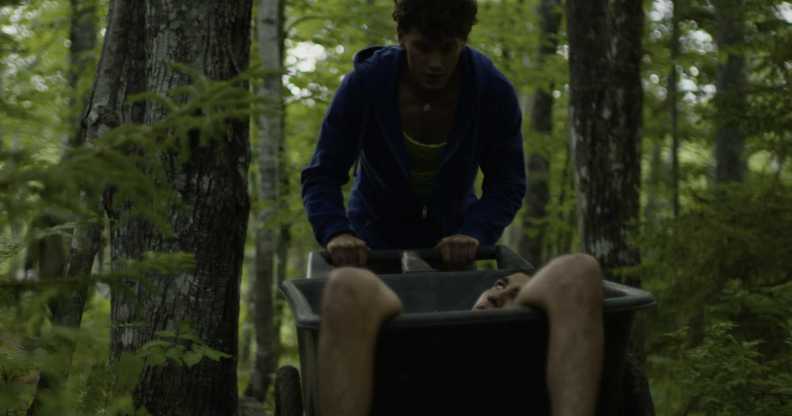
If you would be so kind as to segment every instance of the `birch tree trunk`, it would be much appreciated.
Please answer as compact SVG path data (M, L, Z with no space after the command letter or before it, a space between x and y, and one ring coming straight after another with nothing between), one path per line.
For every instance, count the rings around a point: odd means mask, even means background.
M746 168L743 156L744 148L744 134L740 125L740 119L744 113L746 105L746 88L745 59L742 52L738 50L744 42L744 22L743 0L718 0L714 2L717 25L716 42L721 53L726 59L718 65L717 78L717 93L715 99L716 114L715 161L715 183L742 182Z
M278 333L274 323L274 291L276 271L275 262L280 229L274 221L280 205L279 193L280 181L280 159L283 136L282 60L283 54L283 5L281 0L260 0L257 21L258 41L258 51L265 74L259 95L267 98L267 110L258 117L259 129L259 150L258 159L260 182L259 197L262 205L257 215L255 265L254 279L251 286L251 302L249 306L254 323L256 352L253 364L250 383L246 388L245 395L264 402L277 364L276 338Z
M617 269L639 265L639 251L628 239L636 231L639 218L640 152L642 93L640 66L642 51L641 41L644 17L641 0L571 0L567 3L568 29L570 52L570 104L572 144L574 148L579 227L584 251L594 255L601 263L608 279L616 278L632 286L640 286L640 278L634 275L618 276ZM633 334L624 382L624 405L608 414L643 415L654 414L647 382L641 366L643 337L640 330Z
M550 164L548 156L541 152L532 152L526 159L527 179L526 207L524 211L523 226L519 246L521 255L535 264L540 265L544 263L543 249L546 231L547 211L547 205L549 201L549 186ZM554 55L557 47L557 37L561 20L559 0L541 0L538 9L541 30L538 54L538 61L540 65L549 56ZM535 91L533 99L530 127L535 134L547 137L552 135L554 97L545 85Z
M170 364L144 368L134 395L135 403L155 415L234 415L238 414L236 366L240 276L249 208L247 189L247 170L249 162L248 122L244 119L222 120L207 140L190 140L189 148L148 154L145 160L162 168L165 185L173 189L177 200L170 203L166 214L172 233L165 236L158 227L124 207L118 207L119 217L111 226L111 244L114 269L128 259L141 259L146 252L185 252L194 255L195 265L192 271L175 276L148 276L145 285L138 281L125 282L125 291L114 286L111 313L111 353L116 358L123 352L134 351L152 339L158 330L175 330L180 323L188 322L195 334L203 343L230 356L217 362L205 359L190 367ZM143 90L165 96L175 88L192 84L195 80L172 64L180 64L213 80L231 79L246 69L249 63L251 0L145 0L114 0L111 4L111 23L105 42L105 51L121 52L108 54L118 59L107 71L121 71L120 77L102 73L118 83L122 91ZM161 102L148 101L114 108L122 120L155 123L168 114ZM172 96L178 103L184 96ZM114 96L112 90L102 93Z

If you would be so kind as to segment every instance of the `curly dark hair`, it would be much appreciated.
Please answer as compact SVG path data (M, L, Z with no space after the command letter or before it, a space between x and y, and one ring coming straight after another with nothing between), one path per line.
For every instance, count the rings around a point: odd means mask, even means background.
M476 22L477 6L476 0L394 0L394 10L392 16L397 25L398 33L406 33L414 29L426 35L449 35L466 40L473 26Z

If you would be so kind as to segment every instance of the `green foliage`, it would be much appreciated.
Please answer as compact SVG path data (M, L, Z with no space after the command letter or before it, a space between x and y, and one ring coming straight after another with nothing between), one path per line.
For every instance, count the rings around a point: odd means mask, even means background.
M159 331L155 333L156 338L146 343L136 352L135 356L142 360L142 364L153 366L162 366L169 363L191 367L205 358L214 361L218 361L223 358L228 358L232 356L217 350L213 349L206 344L196 335L187 322L181 322L178 329L174 331Z
M772 179L762 178L743 184L714 189L708 192L694 195L687 211L677 219L667 219L647 229L645 234L643 267L644 283L657 296L660 307L652 325L650 368L660 408L668 409L669 414L676 414L686 409L714 415L771 414L787 414L792 403L788 388L792 375L790 333L792 326L792 262L786 250L792 243L792 220L788 208L792 202L792 187Z
M215 360L226 357L224 353L212 349L193 334L185 322L175 332L163 331L152 341L133 353L123 353L115 360L109 362L110 328L110 305L106 293L111 286L122 291L130 279L146 283L145 277L153 274L173 275L187 271L193 266L192 257L184 254L151 253L141 260L128 262L116 271L95 274L71 281L56 280L0 282L0 350L0 409L15 409L22 411L27 408L35 390L35 383L42 371L57 376L70 375L66 381L40 397L42 414L50 414L56 411L69 415L106 414L144 414L132 406L131 394L145 365L161 365L166 359L178 365L192 366L204 358ZM81 327L75 328L56 326L50 323L51 315L48 305L53 298L65 292L76 290L78 286L100 289L91 291Z
M685 392L685 411L696 410L707 415L729 416L752 415L758 416L788 414L792 411L792 370L787 357L770 358L760 352L761 340L746 341L738 333L740 328L732 321L718 321L707 327L701 344L692 348L677 348L675 357L678 361L674 374L678 390ZM687 327L669 334L672 344L685 346L688 335ZM792 342L792 333L786 332L786 343Z
M58 103L36 103L34 112L19 103L15 91L3 88L3 105L19 110L0 114L4 126L20 125L37 135L29 140L21 127L14 146L0 146L0 381L0 412L25 412L36 391L36 379L44 373L57 382L38 395L40 414L87 415L94 414L145 415L145 409L134 409L132 393L145 366L167 365L192 367L205 359L216 361L226 357L183 325L174 331L163 331L137 351L110 358L110 310L107 292L128 290L130 281L149 287L151 278L164 279L192 272L196 260L186 253L147 253L139 259L115 259L109 271L105 260L90 276L77 276L73 279L23 279L19 264L28 248L49 237L60 236L68 244L77 227L91 223L106 227L105 207L120 215L114 221L145 219L167 238L173 237L169 215L186 207L183 197L169 186L174 173L158 161L170 156L173 169L188 162L190 155L225 135L228 120L246 120L252 111L260 111L267 101L251 95L248 87L251 78L262 76L254 69L231 81L212 81L187 67L174 66L191 79L193 84L172 90L166 95L142 94L132 100L158 106L166 116L158 122L146 125L123 125L78 148L61 149L66 134L72 134L65 125L69 115ZM54 325L49 305L55 298L88 289L89 304L80 329ZM0 19L18 13L40 16L41 10L0 10ZM100 207L100 195L114 188L112 205ZM42 216L57 218L56 224L30 225ZM15 78L20 96L25 95L25 82ZM17 72L0 71L3 82ZM39 110L52 119L38 117ZM54 88L42 92L57 93ZM52 2L61 7L68 3Z
M787 252L792 243L790 140L792 105L789 94L792 26L777 13L784 0L744 1L746 44L728 51L745 53L749 85L745 111L724 112L738 121L747 138L748 180L743 184L711 189L713 127L717 121L713 103L718 64L727 50L718 48L712 1L677 1L681 48L675 69L680 74L679 134L683 142L681 162L682 215L674 219L671 212L669 76L672 66L669 49L672 19L666 2L648 1L643 65L644 91L644 205L653 200L654 212L646 215L641 239L643 284L658 297L659 308L651 318L648 350L650 375L659 414L790 414L790 318L792 260ZM118 262L74 283L17 280L28 245L54 234L68 242L75 227L87 223L107 224L98 196L111 185L117 190L112 206L121 210L121 219L144 218L170 237L167 209L185 203L168 185L171 173L157 163L161 156L183 164L191 151L207 146L225 127L226 118L241 119L268 111L269 99L250 95L264 74L255 68L232 82L211 81L187 67L176 67L194 82L164 95L147 93L135 98L164 109L165 119L148 126L123 125L85 148L63 150L64 140L74 134L72 119L82 106L69 107L70 99L84 92L94 75L85 76L75 90L68 83L69 2L61 0L0 1L0 275L0 410L25 408L35 388L24 380L34 378L41 367L72 375L45 404L61 414L130 414L134 411L130 394L144 365L190 366L223 357L185 328L161 332L137 353L126 353L109 361L110 313L107 286L123 290L119 282L150 276L172 276L191 269L195 260L183 254L148 253L144 258ZM291 226L289 277L302 277L306 252L317 248L303 211L299 191L299 172L311 155L324 113L343 75L352 69L352 55L367 45L396 43L389 0L288 0L286 7L286 169L291 194L262 227ZM548 207L546 251L554 255L576 247L575 199L568 147L568 64L563 26L556 55L537 60L539 33L535 0L480 0L479 24L473 29L470 45L486 53L510 79L525 103L525 152L541 154L550 161L550 203ZM80 330L53 327L47 303L57 294L89 287L90 299ZM534 134L530 128L530 96L538 87L551 91L555 99L552 135ZM294 319L284 310L281 363L297 363ZM61 218L59 225L35 228L30 225L41 214ZM66 361L68 344L75 345L70 365ZM252 258L252 239L246 251ZM317 55L303 53L314 47ZM249 317L240 316L243 328Z
M643 284L658 297L659 310L651 318L648 347L650 376L658 414L756 415L789 413L790 358L792 354L789 341L792 264L785 248L792 244L792 220L788 209L792 200L787 164L789 140L788 118L790 103L784 92L789 86L789 31L792 25L777 15L778 2L756 1L743 4L746 43L729 49L717 47L717 24L709 2L677 2L682 49L676 65L680 75L679 136L683 142L680 179L682 214L673 219L667 200L671 195L668 159L669 115L667 76L671 67L669 56L671 13L650 12L644 71L649 79L646 90L644 139L661 147L659 165L647 158L646 178L659 174L659 183L650 182L644 198L659 202L660 210L647 217L641 243ZM745 133L749 175L744 183L714 188L711 183L713 136L716 117L727 117ZM713 103L718 64L728 51L746 56L747 109L716 113Z
M38 0L24 1L14 1L0 7L0 82L0 148L17 148L30 146L37 149L40 157L54 159L60 152L59 136L66 132L71 113L67 103L71 94L66 77L68 62L68 50L64 43L69 31L69 3L64 1Z

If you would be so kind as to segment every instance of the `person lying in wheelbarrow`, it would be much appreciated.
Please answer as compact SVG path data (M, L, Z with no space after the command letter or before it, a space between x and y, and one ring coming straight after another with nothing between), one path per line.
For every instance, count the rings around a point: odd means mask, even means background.
M546 311L549 323L549 338L547 354L546 380L550 397L552 416L594 416L602 367L603 346L602 301L602 275L597 261L590 256L578 254L558 257L543 267L532 276L522 273L515 273L502 278L491 288L482 293L473 309L482 310L536 306ZM372 401L376 338L382 323L400 313L402 305L397 295L369 270L352 267L341 267L331 271L322 299L318 357L319 373L319 406L322 416L368 416Z
M477 16L476 0L395 0L393 13L399 42L398 47L372 47L355 54L354 70L345 76L325 116L313 158L301 175L303 203L318 243L327 248L336 266L365 266L369 249L407 249L436 246L450 269L463 269L473 261L479 245L493 246L521 206L526 187L521 128L521 113L514 87L486 56L466 44ZM513 274L482 295L475 309L514 307L531 304L545 309L550 319L550 350L547 375L554 415L593 415L602 355L601 274L595 260L582 254L557 258L530 278L523 274ZM334 269L326 288L320 342L320 406L324 416L366 415L370 404L374 338L382 321L399 313L400 299L371 272L353 267ZM347 210L344 205L342 189L354 165L355 175ZM474 185L479 168L484 175L481 198L475 196Z

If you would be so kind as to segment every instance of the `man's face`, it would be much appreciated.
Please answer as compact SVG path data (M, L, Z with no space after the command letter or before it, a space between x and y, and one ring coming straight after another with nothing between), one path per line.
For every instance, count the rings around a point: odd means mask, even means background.
M456 37L439 35L427 36L415 30L404 33L399 33L400 44L406 52L407 62L411 77L418 85L427 90L439 90L445 88L456 71L460 56L465 44L465 40Z
M520 290L530 279L529 275L522 273L516 273L511 275L502 277L497 281L493 287L483 292L472 309L476 310L500 309L514 305L517 296Z

